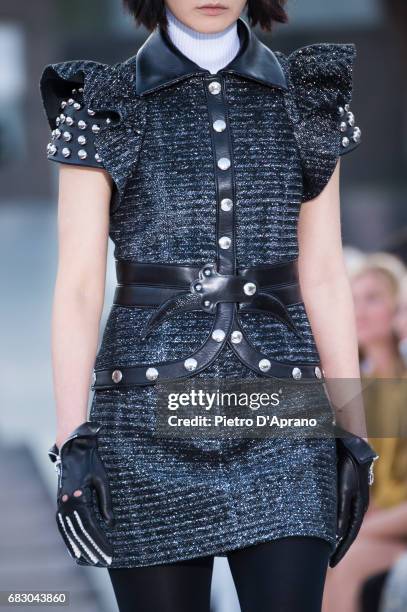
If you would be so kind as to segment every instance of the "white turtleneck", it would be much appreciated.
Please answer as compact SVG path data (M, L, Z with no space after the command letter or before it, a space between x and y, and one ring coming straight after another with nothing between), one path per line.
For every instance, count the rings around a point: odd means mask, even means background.
M168 35L174 45L186 56L192 61L201 67L208 70L213 74L228 64L236 55L240 47L240 41L237 29L237 23L236 21L220 32L212 33L202 33L195 30L186 25L177 18L168 7L165 7L168 23Z

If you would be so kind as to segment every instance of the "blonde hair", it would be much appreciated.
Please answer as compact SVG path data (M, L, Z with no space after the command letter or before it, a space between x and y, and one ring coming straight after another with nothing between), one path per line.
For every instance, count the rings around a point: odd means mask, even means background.
M372 272L375 273L377 272L385 276L388 281L392 291L393 296L397 299L399 298L402 284L407 283L404 279L407 275L407 269L404 263L398 256L385 252L378 251L364 255L353 259L352 264L348 266L348 273L351 280L364 274Z

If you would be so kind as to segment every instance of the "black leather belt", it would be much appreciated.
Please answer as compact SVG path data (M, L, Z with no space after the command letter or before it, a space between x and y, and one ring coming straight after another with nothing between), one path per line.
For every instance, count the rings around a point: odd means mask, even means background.
M237 303L239 310L247 311L266 312L284 322L297 334L301 335L287 309L287 305L302 301L298 277L298 260L293 260L278 264L271 264L237 269L237 274L219 274L214 263L208 263L201 266L193 266L170 264L155 264L120 260L116 260L116 273L118 283L112 303L128 307L156 307L140 336L144 339L170 315L189 310L203 310L213 314L218 303L223 302Z
M201 310L215 315L211 332L205 342L196 352L185 359L162 362L148 365L138 364L123 367L118 364L106 369L94 370L93 389L152 384L157 380L184 378L204 370L216 357L227 340L243 363L253 370L275 378L322 378L322 371L319 363L296 363L272 361L251 345L239 322L238 313L242 311L253 311L266 313L282 321L297 335L302 336L301 332L296 326L286 306L302 301L298 275L298 260L235 269L237 274L220 274L212 261L202 265L159 264L120 260L116 260L116 271L118 284L115 291L113 303L126 307L154 308L141 334L143 340L165 319L175 313L193 310Z

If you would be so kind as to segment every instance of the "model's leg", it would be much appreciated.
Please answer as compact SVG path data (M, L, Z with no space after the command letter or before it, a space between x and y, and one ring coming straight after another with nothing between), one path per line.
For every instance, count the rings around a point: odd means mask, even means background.
M209 612L210 606L210 593L213 564L213 556L199 558L170 564L131 568L109 568L108 570L115 594L120 612L192 612Z
M320 538L305 536L291 536L237 550L228 554L229 563L238 594L242 612L320 612L321 608L324 584L331 549L329 543Z

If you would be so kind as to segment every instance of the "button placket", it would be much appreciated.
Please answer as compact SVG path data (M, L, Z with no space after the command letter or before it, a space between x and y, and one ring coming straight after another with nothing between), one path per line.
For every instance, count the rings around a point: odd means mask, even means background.
M206 94L209 116L209 126L214 156L214 166L216 189L216 223L217 233L216 238L217 260L217 271L221 274L236 274L235 248L234 184L233 161L233 152L231 148L231 139L225 88L225 80L223 74L218 74L215 79L212 74L206 77ZM231 303L224 306L230 310L230 316L232 319L234 305ZM221 330L217 330L220 335Z

